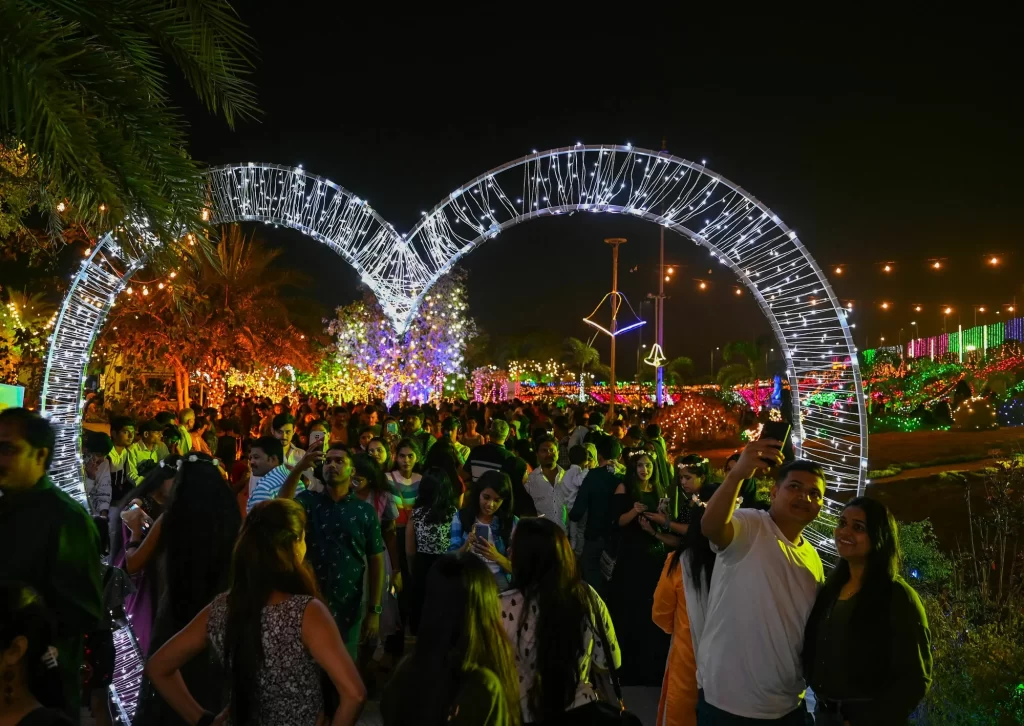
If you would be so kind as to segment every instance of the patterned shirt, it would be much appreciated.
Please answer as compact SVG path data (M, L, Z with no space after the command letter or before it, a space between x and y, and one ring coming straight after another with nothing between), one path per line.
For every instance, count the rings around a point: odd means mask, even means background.
M608 670L610 659L618 669L621 665L621 654L612 622L605 603L588 584L587 588L591 601L591 610L581 626L581 637L583 648L578 667L579 679L573 700L565 710L576 708L598 699L597 693L589 682L589 676L592 665L603 671ZM538 613L538 606L535 599L528 613L523 612L524 596L517 588L500 594L502 623L513 646L519 679L520 699L524 723L532 722L536 718L529 708L529 693L534 685L537 667L536 624ZM602 629L611 650L611 657L605 652L602 635L598 628Z
M346 633L359 619L362 613L363 577L367 567L368 558L384 552L384 545L377 513L372 505L361 500L352 493L337 502L325 492L304 491L296 496L296 500L305 508L307 519L307 559L312 565L324 598L342 633Z
M289 475L289 468L283 464L273 469L257 481L249 497L247 505L247 514L258 503L276 498ZM305 489L301 481L297 486L296 493L301 492Z

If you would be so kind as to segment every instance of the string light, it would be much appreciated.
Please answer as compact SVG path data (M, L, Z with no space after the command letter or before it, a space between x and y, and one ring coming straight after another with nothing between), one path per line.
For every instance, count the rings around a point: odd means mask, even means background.
M400 234L364 200L334 183L295 167L251 163L210 169L210 223L258 221L294 228L338 251L375 295L383 314L400 334L406 332L435 284L466 253L522 220L584 212L620 214L646 219L676 231L709 250L716 261L732 270L762 301L782 346L789 379L793 382L835 368L836 385L852 395L841 415L807 406L806 392L799 387L793 401L799 412L792 436L796 451L826 467L829 489L856 489L864 485L867 460L867 437L857 356L845 317L827 282L795 232L761 202L705 166L670 155L626 145L578 145L532 154L490 171L452 192L418 221L409 234ZM42 410L58 428L53 480L84 503L78 447L82 382L92 338L124 285L148 258L156 242L141 220L126 241L106 235L75 277L58 318L44 380ZM819 295L827 304L810 304L809 294Z

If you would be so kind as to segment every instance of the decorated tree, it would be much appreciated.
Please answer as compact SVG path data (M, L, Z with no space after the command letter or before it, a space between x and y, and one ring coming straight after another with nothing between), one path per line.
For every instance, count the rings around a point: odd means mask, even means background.
M365 400L378 397L390 402L403 400L426 401L443 395L446 384L451 385L451 377L464 378L466 343L475 335L476 325L466 312L468 306L463 272L456 270L442 278L428 293L405 334L397 333L370 292L360 301L338 308L335 319L330 321L327 330L335 339L334 353L322 368L324 372L309 383L314 389L330 392L346 400Z
M12 385L23 385L26 389L26 401L35 402L39 397L48 337L54 324L56 311L53 305L49 304L41 294L30 296L14 290L4 290L3 305L0 309L0 382Z
M149 369L167 368L173 372L179 407L191 404L190 380L203 380L218 388L229 371L245 372L288 365L306 370L314 368L316 357L310 334L296 325L293 311L305 307L306 301L298 292L307 283L303 277L279 266L280 250L268 249L251 236L247 238L236 225L222 229L211 254L200 252L182 255L181 264L164 278L146 279L151 274L141 270L112 309L93 354L95 362L120 365L130 376Z

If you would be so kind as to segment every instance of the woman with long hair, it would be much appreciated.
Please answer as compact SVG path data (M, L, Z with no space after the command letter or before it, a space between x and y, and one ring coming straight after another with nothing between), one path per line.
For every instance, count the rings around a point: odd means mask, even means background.
M177 472L178 457L172 455L148 472L138 486L127 494L117 507L116 537L111 540L112 564L125 570L131 577L136 590L125 597L124 610L132 618L132 629L143 653L148 653L151 634L159 601L161 575L158 558L154 557L158 549L159 529L151 545L143 548L143 543L153 532L152 523L161 517L170 499Z
M391 485L397 508L396 533L397 542L402 543L406 542L406 531L410 516L416 504L421 477L415 470L421 457L420 449L415 441L409 438L402 438L395 448L395 458L393 468L386 476ZM392 635L387 641L387 651L397 660L404 651L404 633L399 632ZM398 571L403 584L412 578L404 546L400 546L398 551L400 567ZM409 592L399 588L397 596L402 623L409 621Z
M384 638L396 630L400 620L395 599L389 596L392 582L398 592L405 587L401 573L399 548L405 543L397 540L396 530L397 508L390 484L374 458L368 454L356 454L352 459L353 468L352 487L357 497L373 506L378 518L387 554L380 601L384 610L381 614L382 627L378 637ZM363 589L364 613L369 612L369 603L379 601L369 590L369 570L364 573ZM363 652L360 657L360 668L364 664L369 655Z
M507 591L511 572L511 564L507 557L507 548L511 543L514 530L519 518L513 515L513 491L511 479L504 472L486 471L471 486L465 497L461 509L452 517L450 551L472 552L485 561L495 578L499 592Z
M833 536L840 560L820 591L805 630L803 658L806 679L816 695L815 721L822 726L903 726L931 684L932 659L927 618L918 595L899 575L901 555L895 518L884 504L865 496L854 498L843 509Z
M542 518L524 518L518 525L513 539L512 566L514 589L501 594L502 622L512 643L519 677L519 694L524 723L547 723L552 724L593 723L595 719L587 716L586 704L597 700L597 695L589 680L591 665L607 671L610 662L617 668L622 661L611 620L604 603L595 591L582 581L566 534L555 522ZM603 643L606 638L612 653L606 653Z
M457 512L459 499L446 471L436 468L428 468L421 479L418 500L406 530L406 539L403 544L411 570L411 580L407 585L410 589L410 626L414 635L418 630L425 592L427 575L435 562L448 551L451 541L451 527L453 518Z
M381 710L385 726L519 726L520 721L516 671L511 646L502 629L497 592L491 572L478 557L467 553L452 553L439 559L429 572L421 626L414 653L399 665L381 700Z
M657 723L662 726L696 726L698 695L701 683L696 663L699 642L703 631L710 583L716 556L700 528L703 506L692 502L687 507L688 527L674 552L668 556L655 592L652 613L653 622L671 636L671 644L664 675L659 703Z
M656 455L641 449L629 459L626 466L626 480L615 489L611 510L616 519L619 537L618 551L609 589L612 615L618 626L624 654L621 678L623 685L650 686L660 684L670 639L651 621L654 592L666 557L667 544L677 542L664 526L653 524L648 514L665 521L668 500L654 460Z
M214 712L206 709L194 698L180 673L180 668L211 645L228 674L230 696L226 714L233 724L316 726L324 717L320 673L322 667L342 698L332 717L333 726L350 726L356 722L367 695L330 612L317 597L316 578L304 562L306 517L302 506L290 499L276 499L257 504L247 517L234 552L230 590L217 597L148 661L145 672L176 713L188 723L204 725L214 723Z
M370 440L367 449L367 454L377 462L382 472L389 473L396 467L392 460L389 448L387 442L382 438L378 436Z
M430 448L423 462L423 469L437 468L443 470L448 477L449 481L456 491L457 496L461 499L465 492L465 485L461 475L462 464L451 440L447 437L442 437Z
M156 548L164 583L150 641L150 653L155 652L171 637L191 622L200 611L228 587L232 553L241 523L241 517L235 497L219 469L209 456L193 453L181 459L170 501L163 515L153 523L150 531L138 548L138 556L144 556L149 548ZM210 711L218 712L223 705L223 674L209 658L197 658L182 669L182 676L196 699ZM140 690L138 710L133 721L133 726L185 724L145 680Z
M72 723L63 712L65 700L56 646L57 632L54 618L45 606L40 595L28 586L20 583L9 582L0 584L0 681L3 686L3 696L0 700L0 723L33 726L68 726Z
M672 484L668 493L669 507L664 518L649 514L648 519L656 524L669 529L672 534L681 536L687 534L694 505L707 502L717 486L711 483L710 463L708 459L699 455L690 454L678 456L675 461Z

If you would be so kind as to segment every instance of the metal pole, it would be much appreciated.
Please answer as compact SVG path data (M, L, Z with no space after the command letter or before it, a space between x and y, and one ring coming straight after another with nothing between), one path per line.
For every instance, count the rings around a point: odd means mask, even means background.
M663 331L664 305L665 259L664 254L665 250L664 246L665 240L663 224L660 228L659 279L659 292L656 304L656 329L657 343L662 351L664 350ZM663 405L663 367L659 366L656 370L656 406L660 409Z
M611 293L612 307L610 358L610 379L609 384L610 394L609 423L615 419L616 387L616 344L617 314L619 307L617 284L618 256L619 245L627 241L622 238L611 238L604 241L612 246L613 256L612 295Z

